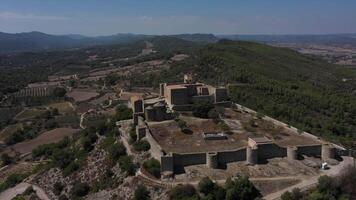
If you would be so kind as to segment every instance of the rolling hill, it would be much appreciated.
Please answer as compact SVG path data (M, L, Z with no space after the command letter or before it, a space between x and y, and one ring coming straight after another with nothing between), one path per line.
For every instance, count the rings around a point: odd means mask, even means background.
M316 135L339 141L345 144L349 144L356 140L356 82L344 80L356 80L356 72L341 66L329 64L318 58L304 55L289 49L274 47L252 42L222 40L217 43L207 45L198 50L192 58L155 76L160 80L155 82L177 80L186 72L193 72L198 80L216 85L230 84L230 93L232 100L246 106L256 110L262 114L266 114L291 124L302 130L310 132Z
M85 47L99 45L105 45L120 44L136 42L142 40L153 38L158 36L151 35L133 34L118 34L106 36L90 37L85 36L76 34L62 35L52 35L39 32L18 33L16 34L4 33L0 32L0 54L11 53L26 52L48 50L65 49ZM172 35L168 37L180 39L187 41L201 43L209 43L216 42L218 39L214 35L210 34L182 34L178 35Z

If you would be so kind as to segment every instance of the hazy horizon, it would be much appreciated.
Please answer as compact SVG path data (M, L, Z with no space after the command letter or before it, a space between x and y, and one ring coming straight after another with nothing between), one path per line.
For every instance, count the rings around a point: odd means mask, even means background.
M108 0L104 2L93 0L82 0L72 1L68 0L56 1L29 0L25 1L17 0L3 0L0 9L0 32L15 33L37 31L55 35L76 34L88 36L95 36L110 35L120 33L127 33L157 35L166 35L188 33L211 33L217 35L241 34L246 35L294 35L325 34L356 33L356 13L354 9L356 5L356 1L346 0L342 2L327 0L302 0L295 2L276 0L265 2L254 0L248 1L236 1L230 0L222 1L204 0L187 1L189 0L173 1L153 0L149 1L137 0Z
M296 34L282 34L284 33L278 34L270 34L266 33L254 34L240 34L236 33L228 34L220 34L205 32L207 33L195 32L190 32L192 33L186 32L182 33L162 34L153 34L137 33L125 32L111 33L103 35L88 35L77 33L67 33L59 34L44 32L35 30L23 32L5 32L0 30L0 33L11 34L21 34L28 33L37 32L50 35L61 36L69 36L73 35L74 36L76 35L86 37L101 37L117 35L122 34L142 35L153 36L166 36L173 35L190 34L194 35L195 34L211 34L218 37L221 36L245 35L248 36L306 36L319 35L317 36L324 35L352 35L356 34L356 32L344 33L325 33L317 34L319 33L313 34L304 33Z

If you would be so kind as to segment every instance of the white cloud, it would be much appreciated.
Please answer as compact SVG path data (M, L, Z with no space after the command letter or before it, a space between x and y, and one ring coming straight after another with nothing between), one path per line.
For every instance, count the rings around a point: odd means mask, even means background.
M13 12L3 11L5 12L0 12L0 19L7 20L46 20L50 21L57 20L66 20L71 19L67 17L57 16L50 16L42 15L26 14Z

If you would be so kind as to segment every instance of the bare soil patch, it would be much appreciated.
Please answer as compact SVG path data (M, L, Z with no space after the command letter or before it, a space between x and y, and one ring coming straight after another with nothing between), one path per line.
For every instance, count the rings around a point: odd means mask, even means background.
M90 99L95 97L99 95L95 90L85 89L76 89L72 91L68 93L67 92L67 96L73 98L76 102L80 102L90 100Z
M301 180L297 179L282 179L278 180L270 180L252 181L256 188L260 191L263 196L279 191L289 187L297 184L301 182Z
M174 55L171 59L173 61L177 61L175 62L180 61L181 61L189 57L188 55L184 54L178 54Z
M106 94L98 98L92 100L88 103L96 105L101 104L105 101L110 99L114 99L112 98L116 97L116 93L106 93Z
M190 134L183 133L175 121L169 121L158 123L150 123L149 125L153 136L163 149L167 150L167 152L187 153L190 152L202 152L213 151L230 150L237 149L243 147L247 145L247 140L248 134L244 133L235 133L228 135L228 139L224 140L206 140L202 137L204 132L218 132L222 130L218 124L209 119L203 119L192 117L182 117L183 120L187 122L187 128L193 132Z

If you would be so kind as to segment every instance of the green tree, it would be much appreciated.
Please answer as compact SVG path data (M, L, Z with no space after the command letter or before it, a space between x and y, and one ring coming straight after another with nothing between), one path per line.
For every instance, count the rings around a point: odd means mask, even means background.
M194 187L194 186L188 184L186 185L179 185L175 187L169 192L169 196L170 200L198 200L200 199L198 194Z
M109 156L112 161L116 161L119 160L120 157L127 155L125 146L121 143L117 143L112 145L109 147L108 153L109 151Z
M201 102L196 102L193 106L193 115L200 118L209 118L208 114L210 110L212 110L214 107L212 103L203 101Z
M131 156L121 156L119 159L119 165L121 170L125 172L129 175L131 176L135 175L136 169L136 165L134 164Z
M86 183L76 183L73 186L72 190L71 188L71 195L74 197L81 197L85 196L89 193L90 189L90 186Z
M8 165L12 163L12 159L7 153L3 153L1 156L2 165L4 165L2 166Z
M56 87L53 91L53 95L56 97L64 97L66 93L66 90L64 88L60 87Z
M161 166L159 161L153 158L150 159L144 162L143 167L145 170L157 178L160 178L161 174L160 171L161 173Z
M134 197L133 200L150 200L150 194L146 187L143 185L139 185L136 189L134 193Z
M204 193L202 194L208 195L208 194L213 192L214 190L215 185L209 177L203 177L205 178L201 179L198 185L199 192Z
M299 188L295 188L291 191L293 192L286 191L288 192L283 193L281 197L282 200L299 200L303 198L303 194L301 192Z
M261 196L259 192L255 187L249 180L247 176L243 176L235 180L231 180L228 184L227 182L226 193L226 200L237 200L235 199L244 200L253 200L256 198Z

